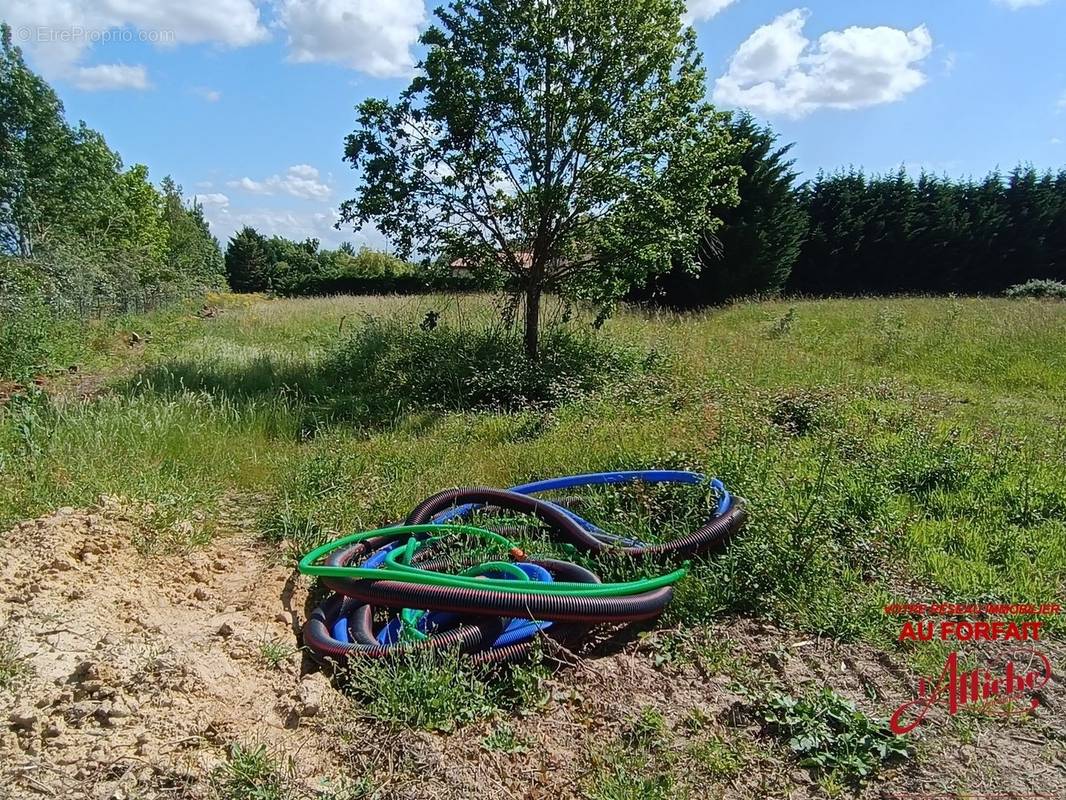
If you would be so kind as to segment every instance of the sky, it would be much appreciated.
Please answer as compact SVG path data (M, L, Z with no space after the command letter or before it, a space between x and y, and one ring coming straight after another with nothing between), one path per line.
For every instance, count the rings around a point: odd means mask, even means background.
M418 0L55 0L0 0L0 19L7 20L30 65L55 86L72 121L82 120L102 133L127 164L144 163L155 181L169 174L202 203L215 235L224 243L243 224L291 238L317 237L328 247L344 241L375 246L386 244L375 230L335 230L336 208L355 193L356 178L342 159L344 137L355 128L355 105L368 96L394 98L407 86L421 53L417 38L431 22L435 5ZM745 108L795 145L791 153L804 177L852 165L879 172L904 167L963 177L1030 163L1040 169L1066 166L1066 0L808 0L688 0L688 20L695 26L707 69L709 97L722 109Z

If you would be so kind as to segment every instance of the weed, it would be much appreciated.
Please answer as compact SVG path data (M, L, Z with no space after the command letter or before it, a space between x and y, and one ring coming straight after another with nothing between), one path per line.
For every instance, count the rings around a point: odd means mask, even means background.
M318 788L314 800L362 800L374 796L374 783L369 777L363 776L357 779L342 777L325 781L323 785Z
M298 652L299 648L279 640L266 640L260 643L259 650L259 656L261 661L271 668L278 669L282 663L286 661L294 654Z
M664 743L666 735L666 723L661 711L650 706L643 706L635 717L629 720L623 730L622 739L627 745L633 748L645 751L658 749Z
M1024 283L1013 285L1004 291L1004 295L1010 298L1043 298L1066 299L1066 283L1054 280L1044 279L1032 279Z
M585 795L594 800L657 800L668 798L684 798L689 796L688 790L673 772L675 752L670 748L671 738L663 714L652 706L644 706L624 724L618 739L592 755L592 769L587 780Z
M508 725L500 725L491 733L482 739L482 746L485 750L507 753L520 753L528 751L527 743Z
M20 656L14 643L4 638L0 638L0 692L12 691L17 688L29 673L29 667L24 659Z
M836 798L844 796L848 789L848 781L846 776L842 776L837 770L826 771L817 776L817 784L824 794L832 800Z
M909 748L903 740L893 734L886 723L872 721L850 701L823 687L797 698L779 691L773 691L756 698L756 713L772 732L784 740L803 766L817 768L830 775L861 782L888 761L909 756Z
M217 768L212 777L213 786L220 800L289 800L295 796L292 786L291 766L285 767L262 745L250 747L237 743L231 746L227 761Z
M801 436L811 432L823 419L825 402L819 395L803 390L796 390L779 394L773 399L770 420L791 435Z
M211 526L204 523L202 511L198 509L190 514L182 499L174 496L159 497L158 502L141 505L137 516L133 544L142 554L184 553L208 543L211 539Z
M874 319L875 339L874 353L875 357L886 357L899 349L903 342L906 326L906 317L896 309L885 307L880 309Z
M797 318L797 306L790 306L784 315L775 320L768 330L766 335L771 339L779 339L787 335L791 330Z
M323 379L355 400L350 409L366 422L380 422L410 410L517 409L533 406L551 407L576 399L637 368L637 355L590 333L579 334L567 327L550 328L543 337L538 359L532 363L523 353L521 340L514 333L498 325L465 330L444 325L426 328L396 320L382 322L371 319L327 354L322 366Z
M639 649L650 653L656 667L664 669L683 669L687 667L695 667L705 674L734 670L736 666L729 642L717 636L711 631L697 626L657 631L642 632L639 636Z
M714 779L728 779L736 777L743 771L744 760L740 747L718 736L712 735L697 740L687 748L686 755L693 762L694 766Z
M635 763L619 758L619 760L603 764L591 775L586 790L586 796L591 800L682 800L690 794L679 786L671 774L665 772L648 774L647 766L639 762Z

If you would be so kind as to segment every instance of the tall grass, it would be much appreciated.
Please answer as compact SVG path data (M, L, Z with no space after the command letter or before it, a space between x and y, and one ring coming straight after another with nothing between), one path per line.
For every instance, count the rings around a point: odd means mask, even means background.
M140 374L115 379L113 393L90 400L23 398L0 407L0 521L9 522L63 505L85 505L104 492L150 501L174 517L200 512L208 530L226 498L245 497L264 534L302 549L335 534L399 519L420 499L443 487L470 484L508 485L557 474L655 466L697 469L720 477L751 502L750 526L725 556L698 565L679 589L669 614L693 622L735 610L756 613L828 635L888 642L891 633L878 607L889 599L1046 601L1063 596L1066 582L1066 308L1060 303L938 299L858 300L742 304L698 315L625 312L608 321L604 337L647 355L648 369L583 391L559 406L503 411L408 408L370 427L320 413L322 401L353 390L316 372L341 340L373 330L365 315L414 327L432 310L449 329L476 332L495 314L487 298L427 296L248 302L228 307L214 320L174 320L168 334L148 341ZM624 513L626 498L604 496L592 510L623 532L670 537L692 523L685 515Z

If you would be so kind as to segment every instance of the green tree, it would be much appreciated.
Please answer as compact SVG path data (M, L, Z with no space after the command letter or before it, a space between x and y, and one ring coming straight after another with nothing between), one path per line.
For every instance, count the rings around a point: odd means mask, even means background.
M798 174L787 156L793 145L777 146L777 136L769 126L761 126L748 114L739 114L730 119L729 126L733 139L740 147L735 164L741 171L738 187L739 203L722 205L711 208L714 218L722 220L720 229L705 231L695 253L701 267L697 274L691 270L691 258L676 264L672 271L631 295L635 300L655 299L668 305L689 308L716 304L733 297L758 294L776 294L784 287L800 251L807 229L807 216L796 185ZM711 202L718 199L712 190Z
M806 234L807 218L796 188L797 173L788 154L794 144L778 145L777 136L769 126L759 126L750 115L743 114L732 118L730 126L733 137L743 144L738 161L742 172L738 188L740 202L735 206L715 209L722 222L718 248L705 247L700 249L701 283L709 284L711 299L717 300L758 293L776 294L785 286Z
M139 265L139 280L144 287L159 283L163 275L163 265L168 246L168 230L163 215L163 198L149 180L147 166L137 164L120 174L113 184L114 202L104 209L106 217L101 221L106 227L104 246L109 256L128 259Z
M167 175L161 183L163 198L163 217L168 229L168 244L166 256L167 270L171 279L192 288L213 288L219 286L223 279L224 267L222 254L217 240L211 233L201 205L194 200L187 206L182 194L182 188Z
M20 49L12 45L11 28L0 23L0 245L4 252L24 257L32 256L38 233L47 221L42 210L44 195L55 192L56 165L66 162L71 140L71 132L64 119L62 103L48 84L26 67Z
M346 141L346 158L364 179L356 197L342 205L342 221L375 225L391 239L401 259L419 251L428 265L436 257L456 259L477 272L504 271L515 296L524 298L524 347L530 359L537 356L542 294L549 291L598 304L604 311L635 282L670 268L674 256L692 257L699 232L719 227L711 211L735 199L737 177L725 118L704 102L706 80L693 29L682 24L683 0L454 0L421 39L427 50L418 75L395 103L371 98L360 104L358 126Z
M239 293L256 292L268 289L272 263L267 246L267 240L252 227L246 226L231 238L225 254L225 269L228 282L233 291Z
M319 251L319 240L311 238L298 242L278 236L274 236L265 242L269 264L266 288L284 296L296 296L314 293L322 277L322 262Z

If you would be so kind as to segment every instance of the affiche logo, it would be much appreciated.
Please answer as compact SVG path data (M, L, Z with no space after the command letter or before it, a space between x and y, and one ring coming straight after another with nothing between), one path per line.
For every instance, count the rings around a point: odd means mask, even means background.
M917 697L900 705L890 719L890 727L895 734L908 734L921 723L930 709L939 704L943 705L951 715L956 715L963 706L976 705L1005 714L1024 714L1035 710L1040 701L1032 695L1047 684L1051 676L1051 665L1045 654L1030 650L1024 660L1009 660L1000 676L979 668L960 672L958 666L958 652L953 652L947 657L943 671L935 683L920 678Z
M930 710L940 705L952 716L967 707L989 713L1011 715L1032 713L1040 704L1039 693L1052 678L1052 666L1048 657L1036 648L1041 636L1041 621L947 620L909 620L903 623L899 636L900 641L1002 642L1017 649L1008 652L1005 664L996 668L963 668L958 649L947 655L942 671L936 679L920 678L917 689L917 696L900 704L890 719L890 730L899 735L907 734L920 725ZM913 614L1050 615L1060 613L1060 606L1053 604L986 605L961 606L957 604L895 604L884 607L887 614Z

